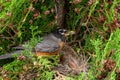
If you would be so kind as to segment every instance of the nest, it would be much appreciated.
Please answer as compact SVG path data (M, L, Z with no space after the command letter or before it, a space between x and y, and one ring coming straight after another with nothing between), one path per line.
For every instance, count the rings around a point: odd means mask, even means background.
M85 74L84 79L85 80L87 79L87 72L89 67L88 62L88 60L86 56L81 54L82 55L78 56L78 53L74 51L74 49L68 45L66 44L63 48L61 52L62 55L60 59L60 63L59 66L55 67L55 71L56 71L58 75L58 72L60 76L63 75L61 76L75 75L79 75L80 73L84 73ZM57 79L57 78L56 76L56 80L60 80L62 79ZM63 78L62 80L64 80Z

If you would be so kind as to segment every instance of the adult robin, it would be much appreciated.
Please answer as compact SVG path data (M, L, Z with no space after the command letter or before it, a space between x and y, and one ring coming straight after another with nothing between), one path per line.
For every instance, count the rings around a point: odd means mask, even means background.
M47 35L42 37L44 39L42 41L36 44L35 48L34 48L32 53L36 55L34 56L48 56L55 55L59 53L60 53L61 50L64 45L65 41L67 36L72 35L76 32L72 31L69 31L65 29L61 28L58 28L52 32L51 33ZM21 54L21 51L23 51L24 47L22 46L18 47L15 47L19 49L19 50L14 51L8 54L5 54L0 56L0 60L3 59L12 58L15 53L17 54Z

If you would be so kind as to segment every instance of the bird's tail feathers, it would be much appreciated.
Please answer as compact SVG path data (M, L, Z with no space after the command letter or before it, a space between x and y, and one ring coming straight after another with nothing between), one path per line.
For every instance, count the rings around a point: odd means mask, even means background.
M12 51L14 52L4 54L0 56L0 60L5 59L12 58L16 56L14 55L18 55L22 54L22 51L24 50L19 50L15 51Z

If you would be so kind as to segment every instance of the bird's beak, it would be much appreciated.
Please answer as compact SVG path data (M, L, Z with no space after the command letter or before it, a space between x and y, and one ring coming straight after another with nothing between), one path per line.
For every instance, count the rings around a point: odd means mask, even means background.
M75 33L75 31L67 31L65 34L66 37L72 35L76 34Z

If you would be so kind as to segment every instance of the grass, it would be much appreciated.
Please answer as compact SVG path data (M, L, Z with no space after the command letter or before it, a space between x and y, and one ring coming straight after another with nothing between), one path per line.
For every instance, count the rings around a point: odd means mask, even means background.
M71 1L66 0L68 4L65 6L66 8L65 23L66 28L71 29L76 31L76 35L68 39L70 43L75 45L72 45L76 51L77 52L81 54L81 53L89 57L90 57L88 64L90 66L87 74L88 78L88 80L117 80L120 76L119 68L120 70L120 28L119 30L120 22L120 11L119 13L120 1L118 0L110 0L112 1L104 0L83 0L80 2L72 3L76 0L69 0ZM37 42L42 41L41 36L46 34L48 33L57 26L55 17L56 15L54 7L55 3L54 1L50 0L46 0L42 2L41 0L37 1L31 0L32 1L27 0L23 1L11 0L1 0L0 3L0 54L4 54L13 50L12 47L25 42L26 41L30 42L24 46L27 48L22 52L25 56L25 60L20 60L15 58L12 62L6 64L3 64L5 61L1 61L3 62L2 64L4 65L1 73L0 74L0 79L10 79L15 80L19 78L26 77L25 75L28 74L28 76L32 74L32 71L34 76L31 76L32 80L33 79L52 80L52 78L55 73L52 69L52 67L57 66L59 61L58 62L59 56L53 57L49 57L43 58L39 57L37 58L32 55L31 51L27 50L33 48ZM84 79L85 75L81 73L79 76L69 77L71 76L66 76L66 80L80 80ZM27 57L29 53L31 56L31 58ZM53 61L53 63L50 62ZM41 75L36 75L39 74Z
M101 79L109 80L113 80L116 79L116 69L120 68L119 59L120 56L119 55L120 51L119 53L119 46L120 48L119 43L120 29L117 29L115 32L111 33L110 37L106 43L101 43L103 42L99 39L95 40L91 40L91 42L95 48L94 50L95 52L94 56L95 55L94 59L93 57L91 63L90 76L89 74L87 74L91 77L92 76L92 79L95 79L99 77L96 77L97 76L100 75L100 77L102 77ZM106 62L108 60L110 59L112 59L110 60L114 62L111 64L108 62L107 63L110 64L106 66ZM103 72L103 69L106 69L106 72ZM110 71L109 69L110 65L111 66L112 66ZM106 75L106 77L103 77L102 75ZM96 75L96 76L94 76L93 75L93 74ZM105 45L102 47L100 46ZM93 71L93 69L94 70L94 74ZM91 73L92 71L92 74L91 75Z

